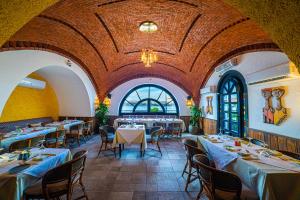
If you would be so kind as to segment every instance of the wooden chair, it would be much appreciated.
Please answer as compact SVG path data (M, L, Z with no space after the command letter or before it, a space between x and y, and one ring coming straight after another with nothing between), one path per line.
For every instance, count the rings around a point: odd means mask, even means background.
M12 152L18 150L23 150L29 147L30 147L30 139L26 139L26 140L17 141L10 144L9 148L9 152Z
M181 128L181 124L177 123L170 123L167 128L167 132L168 131L171 133L169 134L176 135L177 137L179 136L181 137L182 132Z
M66 138L66 142L70 139L75 139L77 142L78 146L80 146L80 139L83 138L86 143L86 139L83 133L83 124L77 124L79 125L71 126L69 132L66 132L65 136Z
M204 155L203 154L193 155L193 160L197 169L198 174L201 185L202 186L198 195L196 199L200 199L200 196L203 190L204 189L208 195L209 199L229 199L241 199L242 185L242 183L239 177L232 173L216 169L210 166L210 162L208 158ZM217 190L225 192L227 192L222 194L227 196L221 196L220 197L221 193L217 192Z
M85 122L85 123L83 127L83 134L86 136L92 136L93 132L92 130L93 128L93 121L89 121Z
M44 135L40 135L29 139L29 147L39 147L43 144L45 140L45 136Z
M163 129L163 135L162 136L170 135L169 134L167 131L167 124L162 122L156 122L152 125L155 127L162 127Z
M155 144L156 144L158 151L161 155L162 157L162 154L159 144L160 137L163 133L163 129L162 127L158 127L158 129L155 129L153 126L151 133L150 131L150 135L146 135L146 139L148 143ZM157 149L152 149L155 150Z
M45 145L47 148L51 148L52 147L57 148L61 146L65 147L66 146L65 141L65 135L66 131L63 126L59 126L56 132L48 133L45 137Z
M283 154L298 160L300 160L300 154L292 152L281 150L277 150Z
M44 199L48 200L53 199L59 199L66 194L66 200L71 200L74 186L78 184L81 188L83 192L83 195L77 199L85 198L88 199L82 180L82 175L84 170L87 152L86 150L82 150L84 151L77 152L74 156L73 160L72 160L54 168L50 170L42 177L42 181L40 181L33 185L26 188L24 192L24 200L35 199Z
M188 185L192 182L198 179L198 176L196 172L196 167L192 159L194 155L199 154L206 154L202 150L198 148L198 145L196 141L189 139L184 139L183 142L185 148L186 154L186 158L187 158L185 166L183 170L182 175L186 174L188 175L185 188L185 191L187 191ZM188 172L187 170L188 167Z
M251 144L252 143L259 146L264 147L268 147L268 146L264 141L252 138L250 140Z
M113 138L114 140L114 131L113 133L111 132L107 132L109 131L108 127L100 127L99 130L100 135L101 139L101 143L98 153L98 158L102 150L103 145L104 143L104 148L105 152L107 150L112 150L114 153L115 158L116 156L116 147L114 148L112 148ZM107 147L108 143L111 147L110 149L107 149Z

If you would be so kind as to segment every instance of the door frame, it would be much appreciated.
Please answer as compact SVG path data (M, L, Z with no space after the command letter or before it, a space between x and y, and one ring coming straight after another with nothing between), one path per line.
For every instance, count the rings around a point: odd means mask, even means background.
M238 85L242 91L240 94L241 96L238 97L238 108L240 111L240 115L239 117L240 119L238 123L240 135L240 137L244 137L248 127L248 96L247 85L243 76L241 73L235 70L230 70L223 74L218 83L217 88L218 109L217 116L217 133L218 131L219 133L221 124L220 123L221 102L221 96L220 94L223 84L230 79L236 79L238 83Z

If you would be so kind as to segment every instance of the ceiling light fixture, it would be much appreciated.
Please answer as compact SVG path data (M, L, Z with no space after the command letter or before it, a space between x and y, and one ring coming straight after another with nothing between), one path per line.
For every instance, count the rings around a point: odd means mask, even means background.
M156 52L152 49L150 48L146 48L141 50L141 56L140 60L142 61L146 68L147 67L151 67L151 64L158 61L158 57ZM149 33L153 33L153 32L157 31L158 27L157 26L154 22L149 21L145 21L140 24L139 29L141 32L149 34ZM147 38L147 46L149 43L149 38Z

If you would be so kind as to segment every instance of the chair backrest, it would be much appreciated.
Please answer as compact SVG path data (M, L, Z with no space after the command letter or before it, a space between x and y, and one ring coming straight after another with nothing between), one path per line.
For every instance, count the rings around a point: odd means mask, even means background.
M166 123L159 122L155 122L153 126L156 126L163 127L165 130L167 126Z
M115 133L115 129L111 126L107 125L105 125L101 128L104 130L108 133Z
M151 140L158 141L160 137L163 133L163 131L164 131L162 127L158 127L160 128L151 132Z
M103 127L99 127L99 133L101 138L103 139L107 139L108 135L108 133Z
M192 162L192 157L197 154L204 154L206 153L202 151L202 150L198 148L198 144L195 140L189 139L185 139L184 138L183 143L185 147L187 159Z
M150 131L150 134L155 131L156 131L162 128L161 126L153 126L152 128L151 126L149 133Z
M292 152L280 150L278 151L281 152L283 154L298 160L300 160L300 154Z
M84 169L86 159L87 151L83 150L78 152L74 155L72 160L65 163L54 168L50 170L43 176L42 183L42 189L43 193L46 198L46 199L50 199L50 196L48 188L51 188L51 186L58 183L62 183L67 185L67 187L61 187L62 191L67 190L64 192L71 192L72 184L76 182L82 175L82 173Z
M251 140L250 138L250 142L256 145L263 147L267 147L268 146L264 141L252 138Z
M176 128L181 128L181 124L179 123L169 123L169 127Z
M9 147L9 152L12 152L18 150L23 150L29 147L30 143L30 140L28 139L24 140L22 140L11 143Z
M201 180L211 189L213 195L215 190L216 189L221 190L223 191L235 193L238 198L240 198L242 187L242 183L239 177L234 174L211 167L210 164L209 160L204 154L193 155L193 160L195 164L198 169Z
M45 138L45 136L43 135L39 135L41 136L37 136L29 139L30 143L29 146L32 147L36 147L40 145L44 142Z

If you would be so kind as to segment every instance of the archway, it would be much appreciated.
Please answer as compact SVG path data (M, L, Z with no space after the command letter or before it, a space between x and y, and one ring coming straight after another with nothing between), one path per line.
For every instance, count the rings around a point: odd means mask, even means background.
M71 61L71 66L66 65L67 58L50 52L34 50L19 50L17 51L8 51L0 53L0 58L2 65L0 76L0 84L7 86L0 91L1 97L0 102L0 113L2 113L4 107L9 97L15 88L23 78L27 77L31 73L35 72L45 78L52 86L58 98L59 107L60 107L59 115L68 116L78 116L89 117L94 115L94 98L96 93L92 83L84 71L75 63ZM72 88L75 84L76 89Z

